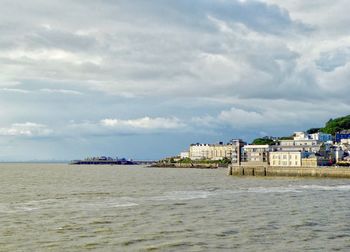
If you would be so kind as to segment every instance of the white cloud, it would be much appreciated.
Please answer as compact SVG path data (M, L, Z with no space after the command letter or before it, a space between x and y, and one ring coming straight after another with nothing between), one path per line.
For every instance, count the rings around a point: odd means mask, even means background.
M45 88L47 89L40 89L40 92L49 93L51 93L66 94L71 95L81 95L84 93L77 91L73 90L59 89L49 89Z
M26 62L30 61L39 62L37 61L46 62L52 62L56 61L66 63L74 64L78 64L90 63L98 65L101 63L101 59L98 57L93 57L76 53L74 53L60 49L48 49L30 50L26 50L18 49L16 50L9 51L0 55L0 57L9 59L10 60L20 62Z
M135 129L156 130L166 130L173 129L184 128L186 125L177 118L169 118L157 117L153 118L149 117L143 117L143 118L127 120L113 119L105 119L100 121L101 125L112 128L125 128L130 127Z
M19 93L26 94L31 93L31 91L23 89L15 88L1 88L0 91L7 92L15 93Z
M25 123L15 123L10 126L11 127L4 128L0 128L0 135L5 136L23 136L30 137L43 136L47 136L53 133L54 132L45 125L31 122L27 122Z
M338 100L326 103L319 102L311 103L301 101L275 100L249 99L247 100L242 99L240 100L233 100L230 109L223 110L216 115L200 117L195 120L194 122L202 126L207 127L228 126L234 129L244 130L247 129L256 129L258 131L265 130L269 128L279 128L281 129L285 127L303 130L304 125L315 126L323 126L328 119L344 115L344 111L350 111L350 105L343 103Z
M19 88L0 88L0 92L15 93L27 94L40 93L60 94L73 95L81 95L84 93L75 90L61 89L48 89L48 88L36 90L31 90Z

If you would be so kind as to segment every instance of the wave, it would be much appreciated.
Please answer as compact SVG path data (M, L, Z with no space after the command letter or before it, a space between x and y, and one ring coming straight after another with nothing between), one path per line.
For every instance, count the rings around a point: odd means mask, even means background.
M247 192L252 193L281 193L300 192L302 191L295 189L297 188L281 187L273 187L267 188L261 187L259 188L249 188L247 191Z
M318 190L335 191L350 191L350 185L332 185L328 186L320 185L304 185L302 186L298 186L302 189L311 190Z
M139 204L133 201L137 200L135 198L127 197L121 197L117 198L111 198L106 201L100 203L106 206L111 208L118 207L129 207L138 206Z
M331 191L350 191L350 185L287 185L289 186L275 187L267 187L249 188L248 187L247 192L254 193L287 193L294 192L298 193L306 191L314 190Z
M116 207L114 208L121 207L129 207L138 206L139 204L131 202L129 203L119 203L109 204L109 207Z
M232 194L243 194L248 193L252 194L297 193L301 193L311 191L340 191L345 192L350 191L350 184L332 185L320 185L316 184L302 185L296 185L290 184L285 186L265 187L244 187L233 189L223 189L215 188L215 190L210 189L205 190L173 191L165 192L161 195L140 197L106 197L97 199L83 200L78 198L54 199L45 199L7 204L0 204L0 213L18 213L23 212L38 211L53 208L60 208L64 207L69 203L71 209L82 209L95 211L105 208L121 208L134 207L152 202L164 202L166 205L166 201L185 201L205 199L209 197L219 197L224 196L226 197Z
M38 207L17 207L16 210L22 211L26 211L25 212L27 211L32 211L41 209Z
M95 210L103 208L113 208L128 207L132 207L140 205L134 201L136 200L134 198L126 197L117 197L115 198L109 198L102 200L98 201L81 203L80 206L84 208L85 209Z
M212 195L212 193L208 191L171 191L173 192L168 192L161 196L156 196L147 198L150 200L159 201L163 201L172 200L170 201L179 200L187 200L200 199L204 199Z

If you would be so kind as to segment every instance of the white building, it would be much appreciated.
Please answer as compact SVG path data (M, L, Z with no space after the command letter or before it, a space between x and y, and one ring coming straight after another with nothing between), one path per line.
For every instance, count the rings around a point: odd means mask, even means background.
M309 138L315 140L317 140L321 142L325 142L332 141L333 139L331 134L321 133L323 132L317 132L319 133L309 134Z
M336 162L342 161L344 157L344 152L341 147L337 147L335 150L334 155L335 153L335 158Z
M303 155L302 152L298 151L278 151L274 152L270 152L269 155L270 166L274 166L293 167L301 167L302 165L302 159Z
M268 153L270 149L269 145L246 145L243 147L242 160L242 164L245 165L264 165L268 164Z
M239 139L232 139L230 143L231 143L233 148L232 151L231 160L231 164L235 166L239 166L241 165L242 157L242 153L243 147L246 143L243 140Z
M306 140L310 139L308 134L304 132L294 132L294 140Z
M321 142L325 142L332 141L333 139L331 134L328 134L320 132L311 134L308 134L304 132L294 132L294 137L293 139L298 141L303 140L316 140Z
M273 146L274 150L277 151L299 151L316 153L320 151L321 145L321 143L317 140L308 139L306 140L280 140L280 144L276 146Z
M233 145L231 144L225 144L221 143L217 144L202 144L196 143L198 144L192 144L190 147L189 154L189 158L192 160L199 160L203 159L212 160L221 160L225 158L231 159L233 150Z
M347 145L345 144L349 145L350 143L350 139L341 139L341 142L339 143L343 144Z
M183 159L189 158L189 151L185 151L180 153L180 158Z

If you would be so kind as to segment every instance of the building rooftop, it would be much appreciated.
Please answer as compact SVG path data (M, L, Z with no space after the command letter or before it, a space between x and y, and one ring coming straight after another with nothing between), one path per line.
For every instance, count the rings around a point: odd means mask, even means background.
M300 150L283 150L285 151L281 150L277 150L279 151L271 151L271 153L299 153L303 151Z
M339 132L336 133L338 134L350 134L350 129L346 130L343 130Z
M292 139L288 139L286 140L278 140L281 142L296 142L301 141L299 142L311 141L309 142L314 141L318 141L314 139L295 139L297 140Z
M212 144L202 143L198 143L192 144L189 146L219 146L232 145L232 143L226 143L221 142Z
M269 148L269 145L246 145L242 148Z

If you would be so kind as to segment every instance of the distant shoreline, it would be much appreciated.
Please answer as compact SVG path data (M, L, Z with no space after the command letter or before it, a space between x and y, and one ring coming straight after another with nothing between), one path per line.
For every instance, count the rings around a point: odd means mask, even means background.
M67 164L70 162L68 161L0 161L0 164L18 164L20 163L27 164L25 163L30 164Z
M217 163L156 163L151 165L148 167L161 168L188 168L207 169L216 169L221 167L226 168L228 167L226 166L221 166Z

